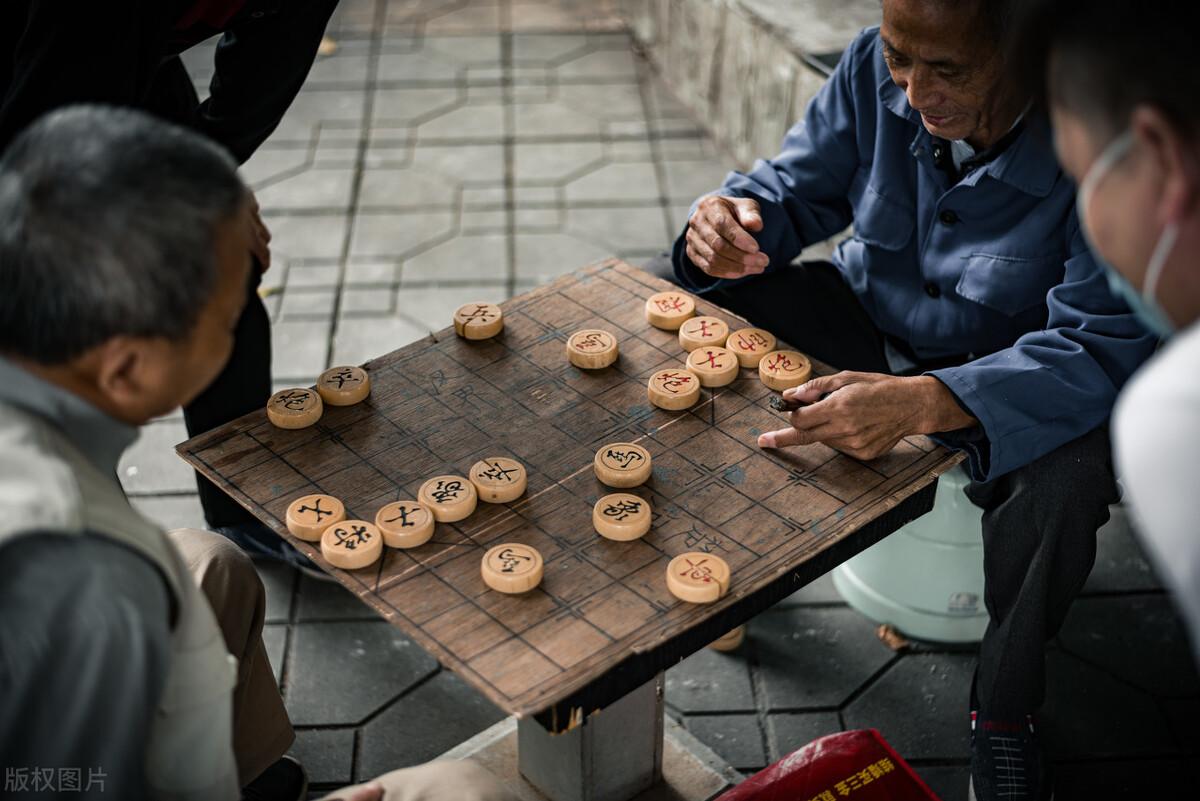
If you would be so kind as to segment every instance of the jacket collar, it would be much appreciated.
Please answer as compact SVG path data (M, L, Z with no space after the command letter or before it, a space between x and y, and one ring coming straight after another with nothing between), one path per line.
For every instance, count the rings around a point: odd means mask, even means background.
M114 419L81 398L26 371L8 360L0 358L0 402L22 409L45 420L64 435L91 461L103 471L115 475L118 463L123 453L137 438L137 429Z
M1050 193L1061 174L1061 169L1053 150L1049 124L1044 115L1030 114L1025 118L1022 130L1014 142L996 157L963 178L960 184L974 186L986 175L1036 197L1045 197ZM884 77L877 87L881 106L915 127L914 136L909 148L914 155L923 149L928 153L932 145L932 137L924 127L918 112L911 108L904 93L891 79L884 66L882 70Z

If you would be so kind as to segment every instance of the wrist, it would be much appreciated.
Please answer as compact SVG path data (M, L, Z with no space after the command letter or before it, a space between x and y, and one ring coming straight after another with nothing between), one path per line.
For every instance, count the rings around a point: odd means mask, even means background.
M919 388L917 402L921 413L918 433L927 435L971 427L978 424L978 420L963 409L956 397L945 384L935 377L926 375L913 378Z

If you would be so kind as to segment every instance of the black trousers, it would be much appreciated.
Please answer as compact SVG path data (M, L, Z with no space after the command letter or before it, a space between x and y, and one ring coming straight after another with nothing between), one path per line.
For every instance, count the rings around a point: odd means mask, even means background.
M259 269L253 269L246 304L235 330L233 350L229 362L213 383L183 410L188 436L196 436L255 410L264 408L271 394L271 332L268 314L257 292L261 279ZM196 476L200 501L208 524L212 528L256 522L256 518L198 472Z
M214 382L183 410L188 436L199 435L250 412L265 407L271 393L271 332L269 316L258 293L262 269L256 260L248 283L246 305L234 331L234 345L230 360ZM191 79L179 58L175 57L165 62L157 72L146 103L149 109L166 118L183 119L194 113L200 102ZM200 501L209 527L214 528L256 522L256 518L198 472L196 478Z
M1056 635L1094 564L1097 531L1109 518L1109 505L1118 500L1107 431L1101 427L1028 464L988 482L968 485L968 498L983 510L982 527L984 552L985 602L991 619L981 643L975 690L981 714L994 718L1016 720L1041 708L1045 690L1044 642ZM833 264L815 262L797 265L706 293L706 297L833 366L848 370L890 373L883 337ZM661 278L676 281L668 257L653 259L645 268ZM917 365L926 370L938 365Z

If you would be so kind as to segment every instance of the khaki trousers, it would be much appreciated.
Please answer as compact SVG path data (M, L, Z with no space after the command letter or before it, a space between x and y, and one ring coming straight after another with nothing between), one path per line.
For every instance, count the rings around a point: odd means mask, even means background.
M234 748L241 786L245 786L285 754L296 739L261 639L265 612L265 591L253 563L241 549L222 536L204 530L182 529L169 532L168 537L180 552L199 588L209 601L230 653L238 660L239 666L233 701ZM340 801L377 798L378 791L372 792L372 784L381 787L384 801L509 801L514 797L500 787L495 776L480 765L466 760L433 762L384 774L369 782L336 791L328 797Z
M238 660L238 674L233 697L233 744L241 785L245 786L285 754L295 737L262 640L262 631L265 613L265 590L251 559L229 540L215 533L194 529L181 529L168 532L168 537L180 552L197 585L209 601L230 653Z

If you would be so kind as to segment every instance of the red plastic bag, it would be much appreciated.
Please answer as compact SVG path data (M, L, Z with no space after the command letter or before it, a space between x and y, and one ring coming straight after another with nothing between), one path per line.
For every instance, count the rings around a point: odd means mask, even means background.
M939 801L937 797L875 729L842 732L818 739L771 765L720 796L717 801L870 801Z

